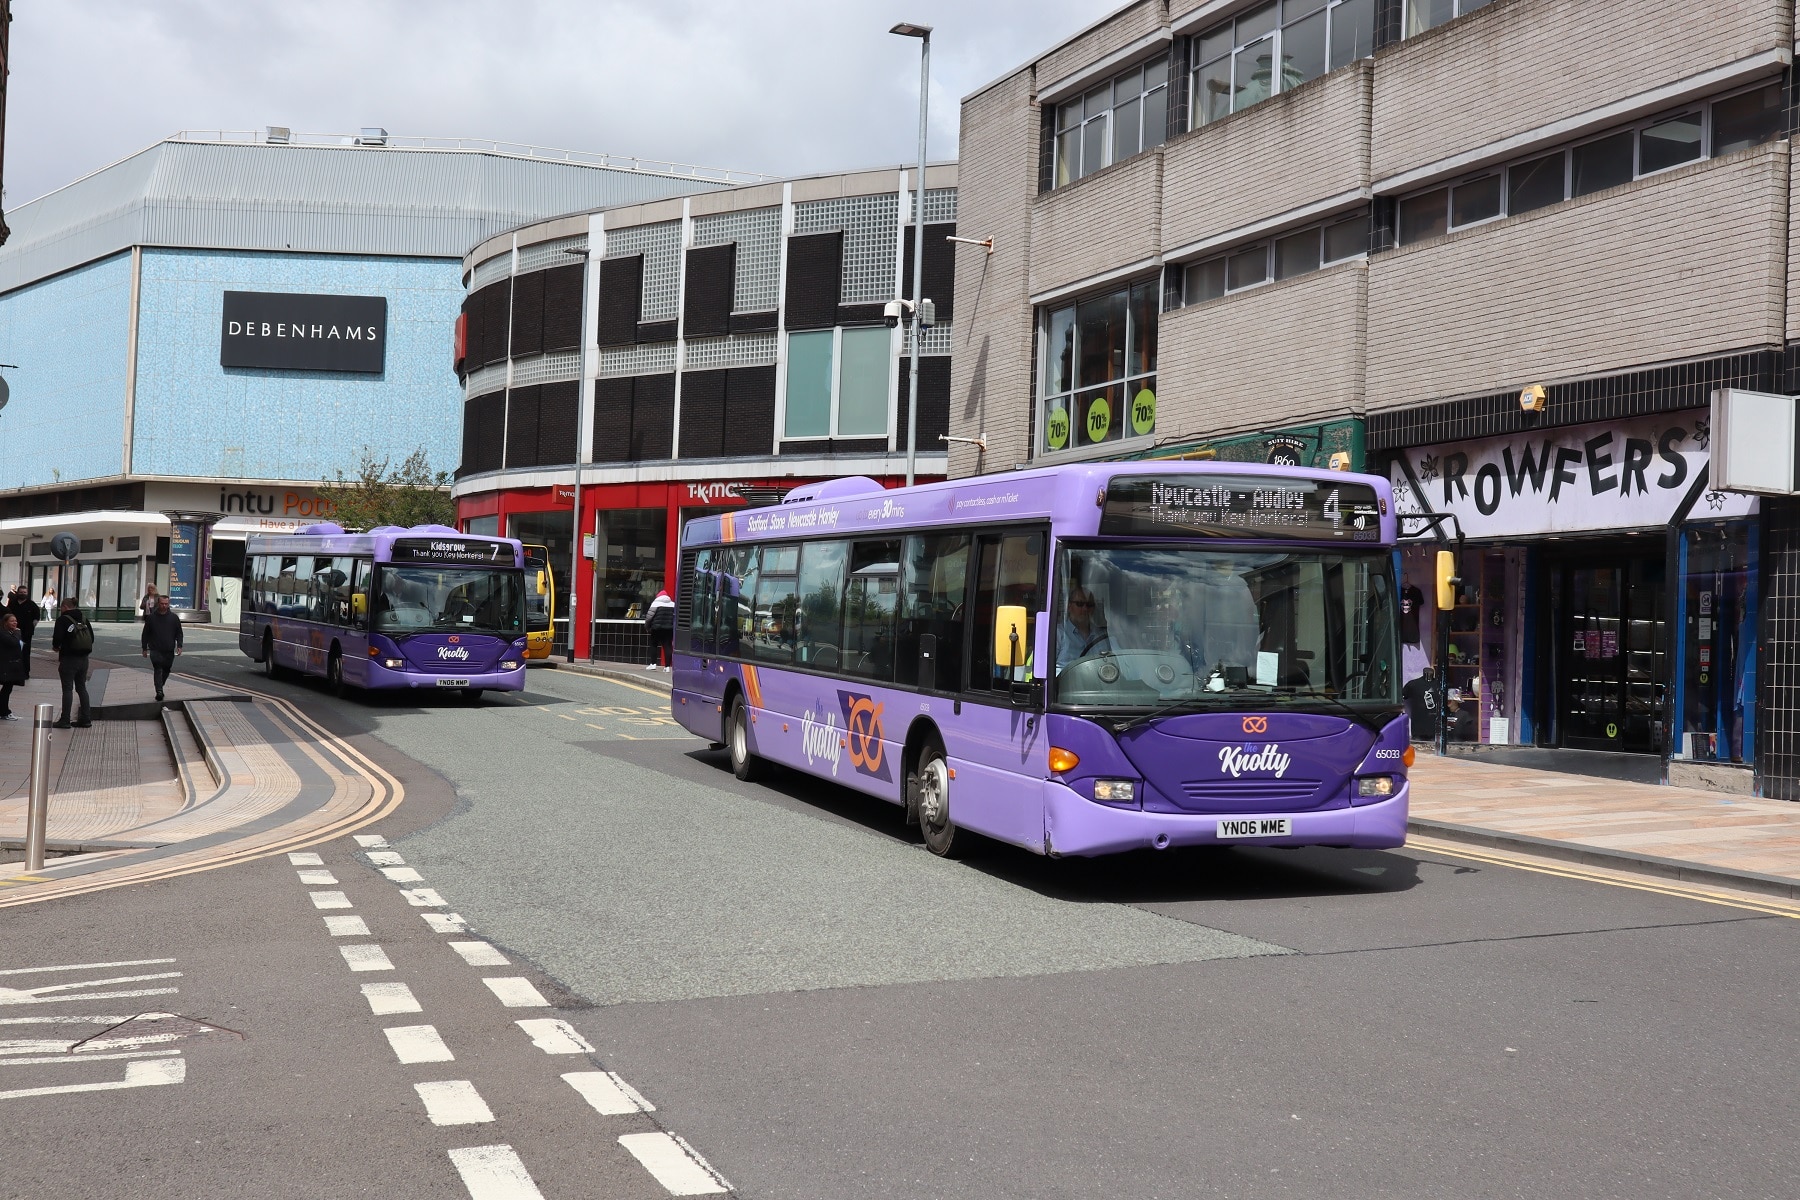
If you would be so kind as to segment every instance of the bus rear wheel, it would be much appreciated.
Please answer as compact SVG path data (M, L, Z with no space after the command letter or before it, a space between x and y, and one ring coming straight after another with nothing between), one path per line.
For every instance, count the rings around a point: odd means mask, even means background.
M958 829L951 819L949 797L949 769L942 747L932 741L921 750L917 766L908 779L911 795L911 806L917 814L924 843L933 854L946 858L956 858L965 853L972 839L971 835Z
M262 643L262 665L265 678L272 680L279 678L279 668L276 662L274 640L271 633L265 632Z
M763 763L749 748L749 719L747 707L742 696L734 696L727 718L726 743L734 776L740 781L753 782L763 774Z

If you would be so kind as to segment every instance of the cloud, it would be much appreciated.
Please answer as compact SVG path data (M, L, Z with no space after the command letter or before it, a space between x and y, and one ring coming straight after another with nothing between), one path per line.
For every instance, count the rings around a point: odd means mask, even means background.
M934 25L930 134L932 159L955 156L960 97L1046 49L1111 7L1066 0L917 0L871 3L860 0L658 0L654 3L578 0L413 0L156 0L61 0L16 8L6 135L5 204L14 207L182 129L257 129L273 123L302 132L347 132L377 124L397 134L466 136L787 175L909 161L916 156L918 42L886 33L896 20Z

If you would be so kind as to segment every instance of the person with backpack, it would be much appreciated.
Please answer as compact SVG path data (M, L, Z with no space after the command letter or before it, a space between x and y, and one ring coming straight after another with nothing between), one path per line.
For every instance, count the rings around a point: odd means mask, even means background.
M143 654L152 664L156 701L164 700L164 686L173 666L175 657L182 653L183 639L182 623L170 608L168 596L157 596L154 609L145 616L142 624L141 647Z
M674 627L675 604L665 588L659 588L655 598L651 601L646 618L651 643L658 660L646 666L646 670L669 670L672 659L672 647Z
M62 711L55 728L71 728L70 711L73 699L78 695L80 704L74 727L91 727L91 707L87 687L89 661L94 645L94 633L91 625L78 608L76 597L62 599L60 613L53 628L52 649L58 654L59 674L62 686Z

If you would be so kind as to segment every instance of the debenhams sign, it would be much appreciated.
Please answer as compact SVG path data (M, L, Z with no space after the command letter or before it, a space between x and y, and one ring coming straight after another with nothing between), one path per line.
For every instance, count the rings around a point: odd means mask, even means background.
M386 298L378 297L225 291L221 332L221 366L377 373L384 371L386 335Z

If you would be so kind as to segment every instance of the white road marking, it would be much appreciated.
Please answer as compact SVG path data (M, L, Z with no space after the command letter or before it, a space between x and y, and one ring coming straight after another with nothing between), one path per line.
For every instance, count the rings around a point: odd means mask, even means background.
M182 972L163 972L150 974L115 977L28 988L0 987L0 1005L54 1002L74 1000L117 998L173 993L179 989L169 988L120 990L107 992L84 992L65 995L50 995L76 988L100 987L113 984L149 981L182 977Z
M548 1007L549 1003L528 980L522 977L492 977L483 979L484 984L493 992L505 1007Z
M309 893L316 909L325 910L354 908L343 891L318 891Z
M348 916L327 916L323 918L329 933L332 937L351 936L369 936L370 931L362 917L354 915Z
M423 881L423 877L415 868L404 866L398 867L387 867L381 868L381 873L391 881L397 884L410 883L419 883Z
M380 945L368 944L340 946L340 952L350 969L354 972L392 970L394 966Z
M463 933L468 931L468 926L465 920L458 914L444 914L427 912L420 915L435 933Z
M403 889L401 894L405 897L410 905L416 907L444 907L448 903L432 888L417 888L415 889Z
M475 1089L471 1081L464 1080L419 1082L414 1085L432 1123L439 1126L462 1125L491 1122L495 1119L491 1110Z
M433 1025L390 1027L383 1031L395 1053L399 1062L403 1064L425 1062L454 1061L454 1057Z
M47 967L17 968L0 970L0 976L7 976L58 971L83 970L152 965L162 965L172 963L177 960L171 957L150 959L48 966Z
M306 885L330 885L337 884L338 880L330 870L322 869L298 870L299 881Z
M573 1027L562 1019L538 1019L522 1020L515 1022L532 1040L534 1045L548 1055L590 1053L595 1050Z
M379 835L358 834L352 836L358 845L366 849L375 849L386 848L388 844L385 838Z
M287 855L290 864L296 867L317 866L323 866L322 858L318 853L308 852L294 852Z
M653 1105L615 1073L605 1071L567 1072L560 1077L575 1090L601 1115L621 1115L655 1111Z
M536 1186L517 1154L510 1145L501 1145L453 1149L448 1152L472 1200L543 1200L542 1193Z
M671 1195L681 1196L724 1194L729 1191L729 1186L686 1142L672 1134L658 1131L623 1135L617 1139L657 1180Z
M447 944L471 966L484 967L510 965L509 960L500 952L488 943L480 941L471 941L457 942L453 941Z
M182 1053L179 1049L160 1049L101 1054L43 1054L17 1058L0 1058L0 1066L28 1065L32 1066L114 1060L129 1060L178 1056Z
M411 992L409 986L402 981L363 984L361 990L374 1015L386 1015L403 1013L422 1012L422 1007Z
M406 864L402 856L395 852L380 850L371 850L365 855L373 866L401 866Z
M128 1061L123 1080L0 1091L0 1099L21 1098L177 1084L185 1080L186 1060L178 1057Z

